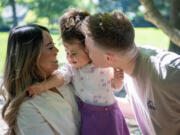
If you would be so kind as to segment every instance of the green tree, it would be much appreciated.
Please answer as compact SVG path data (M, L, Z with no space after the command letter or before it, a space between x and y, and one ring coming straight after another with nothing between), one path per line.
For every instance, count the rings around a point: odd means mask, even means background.
M145 13L139 10L141 4L145 7L146 11L146 15L145 19L153 24L157 27L161 29L162 31L168 35L171 41L170 43L169 50L180 54L180 16L178 15L180 12L180 0L170 0L172 1L166 0L99 0L97 6L98 4L98 10L101 12L107 11L111 11L115 9L118 9L124 12L128 15L129 11L131 13L135 13L134 17L129 16L133 23L134 23L136 27L137 25L142 26L141 24L144 20Z
M15 27L18 23L17 21L16 10L16 4L18 4L28 8L28 12L29 10L31 15L32 14L35 15L35 21L33 17L33 22L37 22L39 19L41 23L44 20L50 24L57 23L59 17L64 11L66 9L69 7L75 7L85 9L91 11L96 8L93 6L93 2L90 0L3 0L0 4L4 6L2 7L5 7L9 5L12 7L13 11L13 23ZM2 19L1 17L0 19Z
M172 25L180 31L180 24L179 26L180 22L180 15L179 17L180 9L180 0L171 0L171 12L170 21ZM177 53L180 54L180 44L179 46L171 41L170 42L169 50Z
M146 26L153 26L153 25L146 21L145 22L144 15L144 11L143 13L140 9L141 7L141 3L137 0L98 0L97 5L98 6L97 11L100 12L105 12L114 10L118 10L122 11L128 15L129 19L131 19L131 20L135 26L141 26L139 27ZM169 16L169 10L170 4L166 1L168 0L159 0L155 2L158 8L163 15L167 17Z
M36 12L37 17L48 17L51 22L53 22L55 18L56 19L59 18L59 17L65 9L69 7L70 5L74 6L75 5L74 0L32 0L32 1L28 3L29 10L30 9Z
M48 18L50 21L50 23L56 22L60 15L69 7L79 7L85 9L92 10L93 6L92 7L93 3L90 1L92 0L23 0L24 2L20 4L23 4L29 7L29 9L35 12L38 18L39 17L48 17Z
M9 0L10 4L12 8L13 18L13 26L17 26L18 24L16 12L16 9L15 0Z

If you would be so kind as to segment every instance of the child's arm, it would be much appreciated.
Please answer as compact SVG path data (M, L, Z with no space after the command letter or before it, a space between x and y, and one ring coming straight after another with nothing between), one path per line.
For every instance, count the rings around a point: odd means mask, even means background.
M57 72L51 76L46 80L40 83L37 83L33 85L28 88L27 88L29 95L30 96L34 97L42 92L43 92L54 87L61 86L65 83L64 78L60 72Z
M124 74L123 70L118 68L114 68L114 76L112 80L111 81L111 87L115 89L120 90L123 88L123 84Z

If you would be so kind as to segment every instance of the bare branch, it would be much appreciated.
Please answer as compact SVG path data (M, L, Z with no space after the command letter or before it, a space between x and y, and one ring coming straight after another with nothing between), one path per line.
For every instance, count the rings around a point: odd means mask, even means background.
M166 20L165 19L160 13L157 8L156 8L154 3L153 0L139 0L140 3L144 6L146 10L146 14L145 18L146 20L151 22L152 23L160 29L166 34L168 35L168 36L171 40L173 42L180 47L180 30L179 30L172 25Z

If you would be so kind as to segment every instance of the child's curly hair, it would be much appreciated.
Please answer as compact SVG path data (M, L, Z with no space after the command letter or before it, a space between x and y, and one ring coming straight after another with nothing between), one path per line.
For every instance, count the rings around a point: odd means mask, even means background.
M62 40L68 43L72 43L74 40L78 40L79 41L85 46L84 39L85 41L85 36L83 34L80 30L80 27L84 19L88 16L90 16L90 15L87 11L83 10L81 10L73 8L69 8L67 12L60 18L60 29Z

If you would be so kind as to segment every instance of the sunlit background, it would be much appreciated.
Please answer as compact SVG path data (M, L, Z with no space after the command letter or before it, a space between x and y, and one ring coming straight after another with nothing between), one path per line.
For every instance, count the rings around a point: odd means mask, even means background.
M97 12L107 12L117 10L124 12L129 18L132 22L135 27L136 36L135 38L136 44L141 45L152 45L161 48L166 49L168 48L169 40L167 36L160 30L150 23L145 21L144 17L145 11L144 7L136 0L2 0L0 3L0 62L0 75L2 75L4 64L6 52L8 33L11 28L16 25L21 25L29 23L36 23L48 27L50 30L53 38L57 46L60 50L58 56L60 64L66 62L64 50L61 45L61 41L59 35L58 24L59 18L68 7L73 7L87 10L93 14ZM169 19L169 13L170 3L165 0L157 0L159 1L154 1L156 5L161 12L165 18Z

